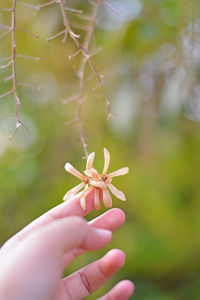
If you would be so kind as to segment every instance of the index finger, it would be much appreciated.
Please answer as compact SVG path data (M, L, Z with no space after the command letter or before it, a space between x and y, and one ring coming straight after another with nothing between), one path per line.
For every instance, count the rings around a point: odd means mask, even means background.
M86 197L86 211L85 211L81 208L80 201L80 195L78 194L67 201L53 208L32 222L19 232L10 240L4 245L4 247L9 245L9 246L14 243L21 240L33 231L56 220L64 218L70 216L75 216L84 217L94 209L94 191L91 191ZM102 196L100 192L100 200L102 200Z

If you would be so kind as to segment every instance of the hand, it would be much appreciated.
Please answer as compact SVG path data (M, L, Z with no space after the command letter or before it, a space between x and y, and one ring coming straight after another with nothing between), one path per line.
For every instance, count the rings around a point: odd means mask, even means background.
M108 244L112 238L112 232L123 224L125 220L125 216L122 210L114 208L99 217L88 223L82 218L93 209L93 191L87 197L87 211L85 212L81 209L79 199L72 199L54 208L30 224L5 243L0 250L0 300L76 300L84 298L100 287L122 267L125 261L125 256L123 252L117 249L109 251L105 256L65 278L62 278L62 272L74 258L87 250L96 250L101 248ZM132 282L125 280L119 283L110 291L98 300L124 300L129 299L133 292L134 286Z

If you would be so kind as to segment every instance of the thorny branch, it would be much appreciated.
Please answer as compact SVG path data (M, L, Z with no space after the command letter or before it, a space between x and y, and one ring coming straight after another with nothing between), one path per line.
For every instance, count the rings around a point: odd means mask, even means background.
M0 99L5 97L13 93L15 105L15 112L11 114L8 115L8 117L15 116L17 120L16 123L15 129L13 133L10 137L10 139L13 139L17 132L20 127L23 127L28 133L32 133L31 132L25 125L20 118L19 112L20 100L18 96L17 87L27 85L23 83L18 83L17 81L16 64L16 58L18 57L22 58L26 58L34 60L39 60L39 58L37 58L21 55L16 54L16 31L17 29L22 31L34 37L34 38L38 38L38 36L34 34L31 33L23 28L17 26L16 23L16 5L21 2L16 1L18 0L13 0L12 6L13 7L9 9L5 9L1 8L0 10L3 11L11 12L11 26L4 25L0 25L3 26L1 27L8 28L8 30L0 36L0 40L2 38L11 32L11 52L12 52L10 57L6 58L0 60L0 62L8 61L6 64L1 66L1 69L5 69L9 67L10 65L12 68L12 73L10 77L5 78L5 82L12 80L13 84L12 85L12 89L4 94L0 95ZM0 118L3 119L5 118Z
M98 84L102 89L107 107L108 111L108 117L109 119L113 117L111 110L111 106L110 101L103 82L102 77L98 72L92 60L91 57L97 53L91 54L90 55L89 50L90 42L92 38L95 27L95 21L98 10L102 2L109 6L110 9L115 10L116 13L118 13L107 1L103 0L89 1L92 7L91 11L91 15L87 16L82 15L82 11L65 7L64 0L54 0L56 1L49 2L49 4L58 3L60 6L63 22L65 29L51 37L47 38L47 42L54 39L63 34L63 43L66 41L68 34L74 42L78 49L73 55L69 56L69 59L71 59L80 53L82 53L82 56L78 72L79 86L79 93L75 96L68 99L61 100L64 103L68 103L75 100L78 101L78 105L77 114L75 119L65 124L69 125L76 122L77 122L79 127L80 139L82 145L84 150L85 157L87 158L88 156L87 144L85 134L83 128L82 117L81 119L82 111L82 105L85 100L83 93L84 82L85 78L85 69L87 61L96 77ZM78 13L77 17L89 21L88 25L84 28L80 28L86 31L85 37L82 45L79 40L80 36L75 33L71 28L69 21L66 14L66 10Z
M88 62L91 68L97 79L99 85L102 89L106 103L108 111L108 118L112 118L113 115L111 111L111 105L103 82L102 77L98 72L91 58L93 56L89 52L89 48L90 44L95 28L95 21L99 7L104 0L89 1L92 6L91 15L86 17L82 15L78 15L81 19L85 19L89 22L87 27L85 28L86 32L84 40L82 46L79 40L79 36L74 33L71 28L65 12L64 1L60 0L59 2L62 14L64 26L65 26L65 32L63 40L64 43L68 34L74 42L78 49L76 53L68 57L71 59L77 55L81 52L82 56L78 72L79 86L79 92L77 96L72 97L69 99L63 100L63 103L67 103L74 100L78 101L78 106L76 119L66 123L68 125L74 122L78 122L79 129L80 135L80 140L84 150L85 156L87 159L88 155L87 144L85 134L83 129L83 125L81 116L82 112L82 105L85 100L83 93L83 89L85 77L85 70L87 62Z

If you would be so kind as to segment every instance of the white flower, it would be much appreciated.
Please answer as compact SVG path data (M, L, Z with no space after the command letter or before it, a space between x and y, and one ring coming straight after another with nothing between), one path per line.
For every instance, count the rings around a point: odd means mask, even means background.
M81 196L80 202L82 209L86 211L86 202L85 200L88 193L92 190L94 190L94 206L96 209L100 209L100 191L102 191L102 196L105 207L108 208L112 207L112 199L108 188L110 189L111 193L124 202L126 199L124 193L116 188L111 182L113 177L124 175L129 172L129 168L127 167L118 170L107 174L108 169L110 161L110 155L108 150L104 148L104 166L102 174L99 174L97 170L93 168L93 164L95 156L94 152L89 155L87 161L86 165L86 169L84 172L85 176L78 171L70 164L66 163L65 167L66 171L79 178L82 182L78 185L66 193L63 199L67 200L78 193L84 188L84 189L81 193L80 198Z

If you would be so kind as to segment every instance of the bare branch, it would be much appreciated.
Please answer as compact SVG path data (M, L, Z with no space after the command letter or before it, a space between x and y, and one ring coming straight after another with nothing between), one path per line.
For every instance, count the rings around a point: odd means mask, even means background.
M34 9L39 10L38 6L36 6L26 3L18 1L17 0L17 4L22 6Z
M11 59L6 65L2 65L1 68L1 69L5 69L10 66L13 62Z
M53 36L46 39L46 41L50 41L57 38L58 37L63 34L67 32L65 28L64 30L63 30L55 35L53 35Z
M84 151L86 158L88 154L86 139L83 129L82 118L82 105L85 100L83 93L83 88L85 77L85 69L87 61L91 65L92 70L96 77L98 82L98 86L102 86L101 87L103 91L106 103L108 110L108 118L114 115L111 113L110 102L106 90L105 90L103 81L101 76L98 72L91 59L91 57L100 51L100 49L95 50L93 53L89 54L89 48L90 42L92 38L95 27L95 21L98 9L103 0L89 1L92 5L92 10L90 15L76 15L80 18L90 22L89 23L88 26L76 24L71 23L71 26L87 31L84 40L83 45L79 42L78 38L79 36L75 34L71 29L70 25L65 12L64 1L60 0L60 6L64 24L66 31L74 42L78 49L74 54L69 56L69 60L78 55L81 51L82 55L80 66L78 71L79 85L79 93L78 98L74 97L64 100L63 99L63 103L67 103L78 99L78 103L77 116L76 120L79 126L80 138Z
M14 75L12 73L11 75L5 78L4 81L5 82L7 82L13 79Z
M79 48L75 53L69 56L68 57L69 61L70 60L77 56L81 51Z
M18 86L22 86L27 87L38 90L38 91L42 92L43 91L43 87L39 86L37 86L27 83L22 82L18 82L17 85Z
M60 0L54 0L50 1L46 3L39 5L33 5L23 2L17 1L17 5L18 4L25 7L31 8L36 10L40 10L41 9L49 6L55 3L59 3Z
M87 26L82 24L74 23L76 22L71 22L71 27L72 27L85 31L87 31Z
M9 91L1 95L0 94L0 99L5 97L13 93L13 90Z
M105 0L104 0L104 4L115 13L115 14L119 16L120 14L121 16L121 12L112 5L109 1Z
M8 12L12 12L12 8L0 8L0 11Z
M102 51L102 47L98 47L100 48L90 50L90 55L89 56L91 57L96 55L100 52Z
M18 120L16 124L16 125L15 129L13 133L9 138L11 140L14 138L19 128L22 127L30 134L31 134L31 130L29 130L21 120Z
M37 6L39 10L40 9L41 9L49 6L55 3L59 3L60 0L53 0L48 2Z
M63 99L60 101L64 104L74 101L79 99L79 96L77 95L72 97L71 97L67 99Z
M12 13L12 72L13 84L13 88L15 104L15 112L17 119L16 132L18 128L18 122L20 125L20 120L18 108L19 106L19 99L17 93L17 84L16 67L16 61L15 63L16 57L16 44L15 37L16 19L16 8L17 0L13 0Z
M8 30L1 35L0 34L0 39L7 35L11 32L11 29Z
M13 57L11 56L9 57L5 57L7 58L0 59L0 62L4 62L9 60Z
M40 38L39 37L39 36L32 33L21 27L17 26L15 27L20 30L33 37L36 39Z
M17 121L15 129L12 135L10 136L9 137L10 140L12 140L15 136L18 130L21 126L21 124L22 123L18 122Z
M81 10L75 9L67 7L65 7L65 10L76 13L82 14L84 12Z
M102 77L98 72L94 64L91 59L88 61L92 69L96 76L100 86L101 86L102 91L103 91L107 107L108 111L108 119L112 118L114 115L111 111L111 104L106 90L104 86L104 84L102 78Z
M38 61L40 61L40 58L39 57L35 57L22 55L16 54L15 57L28 59Z
M0 98L6 97L7 96L13 93L14 97L15 105L15 113L9 115L5 117L15 116L17 120L16 122L16 126L14 132L10 137L10 140L14 138L17 132L20 127L24 127L24 128L27 132L31 133L30 131L21 120L19 114L20 99L19 99L17 91L17 87L20 86L27 86L33 88L37 88L38 90L42 90L42 88L40 87L36 87L32 84L20 83L17 82L16 65L16 58L24 58L39 61L37 60L41 60L37 57L34 57L16 54L16 31L17 29L22 31L34 37L34 38L38 38L38 36L30 32L23 28L16 25L16 7L17 3L21 5L29 7L38 9L38 6L37 8L29 4L23 3L24 2L19 2L16 0L12 0L12 8L10 9L0 9L3 11L10 11L11 13L11 26L0 24L0 27L7 28L8 30L0 36L0 38L4 37L6 35L10 32L12 32L12 44L11 42L12 48L12 55L9 57L1 59L0 62L8 61L6 65L1 66L1 69L5 69L11 65L12 67L12 73L9 77L5 78L6 82L10 80L12 80L13 84L12 90L11 90L0 96ZM46 5L42 5L41 7L46 6L48 5L46 3ZM54 2L53 0L49 5ZM2 117L0 120L3 119Z
M0 24L0 27L11 29L12 29L12 27L8 25L2 24Z
M78 14L75 16L82 20L90 21L91 19L91 15L79 14Z

